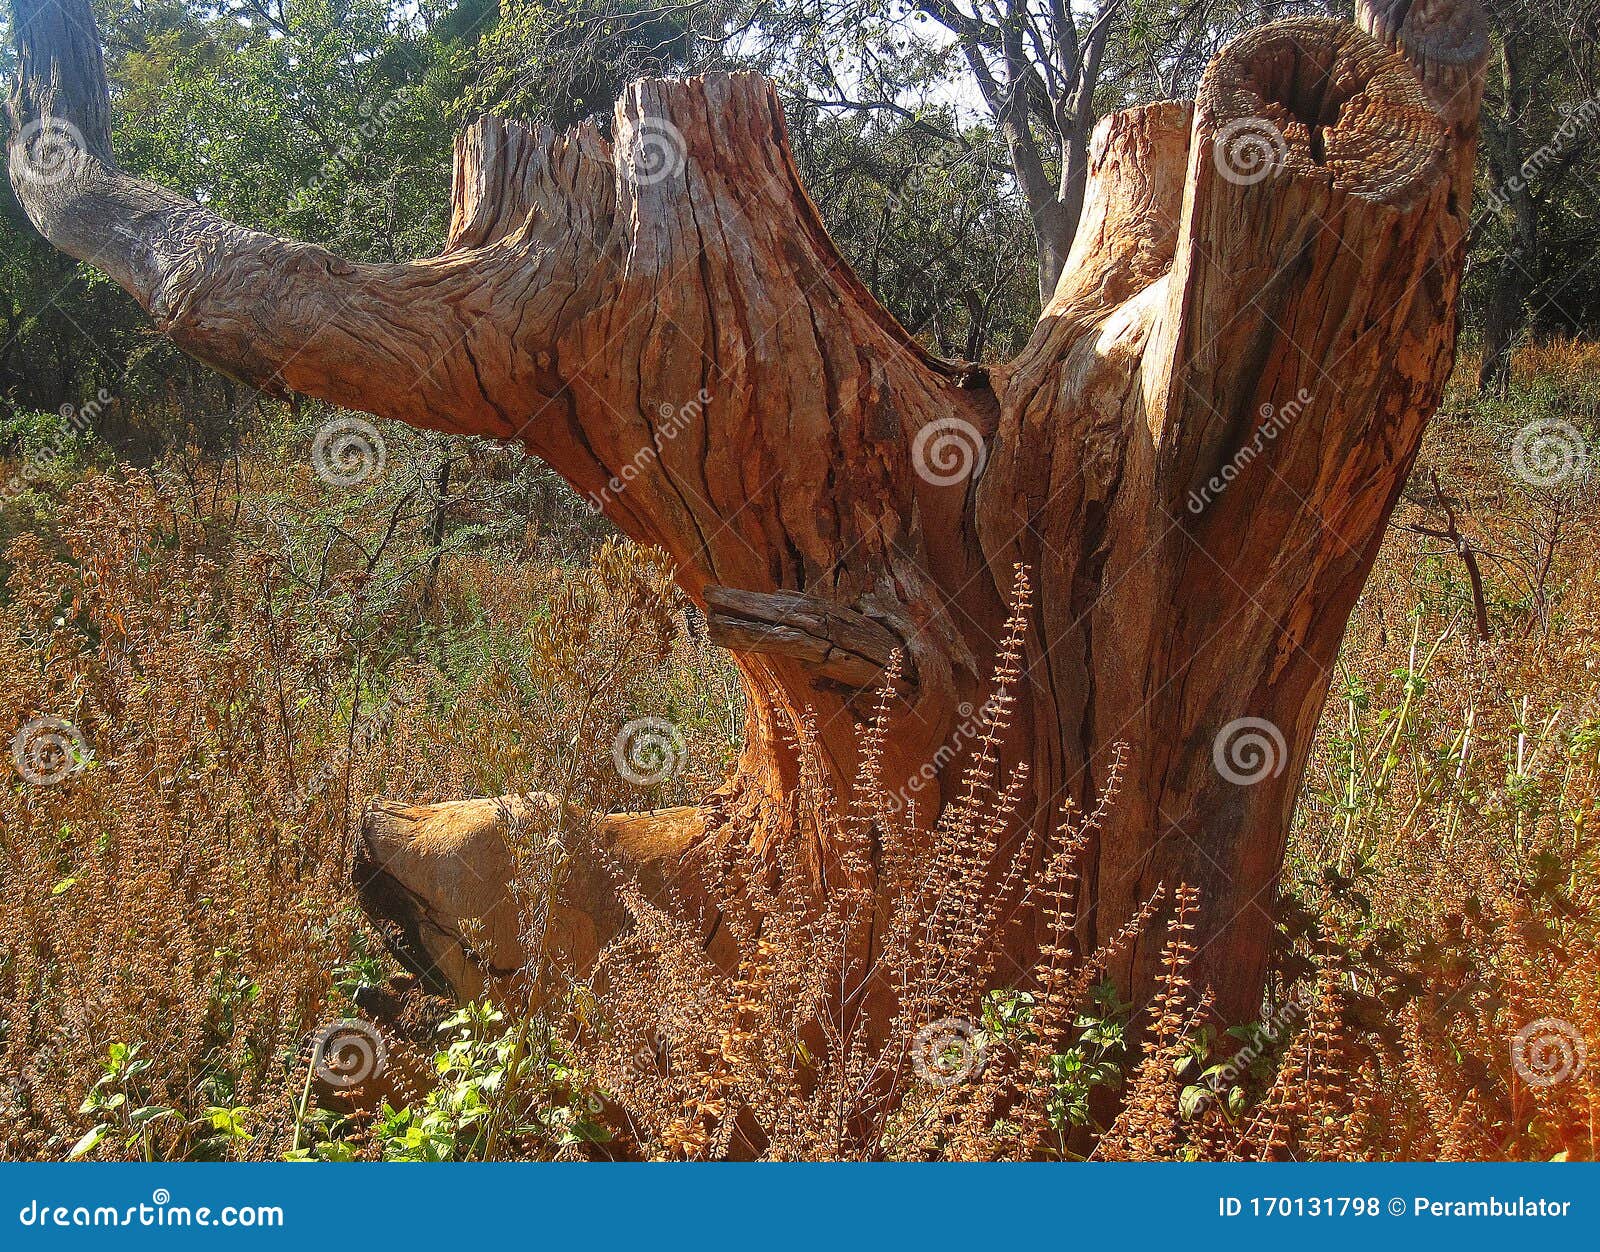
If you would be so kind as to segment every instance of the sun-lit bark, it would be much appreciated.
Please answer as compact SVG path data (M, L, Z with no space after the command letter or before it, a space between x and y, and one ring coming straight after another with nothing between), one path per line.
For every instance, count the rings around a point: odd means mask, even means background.
M856 725L889 652L902 650L908 670L883 771L891 784L943 763L918 808L930 820L958 779L1018 561L1032 568L1038 594L1011 757L1030 766L1029 820L1049 830L1064 799L1092 796L1119 741L1131 748L1121 799L1092 852L1082 924L1092 940L1111 935L1158 881L1202 888L1199 971L1234 1021L1256 1011L1269 952L1273 898L1300 776L1343 630L1452 362L1476 111L1487 44L1472 0L1365 5L1359 28L1324 18L1277 22L1234 42L1212 62L1194 103L1160 103L1108 117L1095 134L1078 239L1031 341L1017 359L993 370L932 358L873 298L835 250L795 173L775 93L749 73L634 84L618 104L613 138L585 126L563 137L488 118L458 140L451 240L439 258L371 267L234 226L114 167L103 73L86 0L17 0L21 79L13 99L12 183L41 232L127 287L177 343L238 377L432 428L520 441L596 501L629 536L661 546L739 664L750 706L748 742L734 777L699 808L605 818L596 835L615 859L680 880L706 844L794 834L825 864L824 837L795 820L793 734L809 710L823 764L841 785L853 775ZM472 957L499 970L519 963L521 937L503 888L512 863L505 833L532 799L426 807L377 806L366 824L367 896L462 993L478 986L460 943L461 922L475 917ZM580 965L624 920L604 874L580 875L562 908L565 954ZM1155 953L1138 944L1120 977L1137 994L1147 985Z

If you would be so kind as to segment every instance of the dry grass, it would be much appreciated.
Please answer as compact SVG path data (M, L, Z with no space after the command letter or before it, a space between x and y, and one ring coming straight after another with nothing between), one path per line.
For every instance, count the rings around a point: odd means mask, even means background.
M319 1027L359 1014L351 995L383 986L388 973L347 889L354 823L364 797L389 794L437 799L566 785L580 804L660 803L699 793L725 766L730 711L698 696L683 722L689 747L683 772L653 789L631 788L603 769L568 717L584 647L618 658L591 702L590 726L609 745L609 719L691 692L692 676L718 669L675 625L658 558L605 546L572 575L530 546L524 563L469 554L449 558L427 587L422 516L400 482L373 493L365 509L331 516L317 486L292 464L246 463L243 497L234 493L230 466L187 478L61 473L7 505L0 625L0 701L13 718L4 728L7 774L0 801L0 1156L61 1158L102 1114L81 1108L117 1048L138 1047L137 1071L111 1086L126 1098L96 1156L279 1156L293 1145L312 1039ZM14 745L32 770L65 775L42 786L20 776ZM147 1128L120 1125L140 1108L152 1114ZM247 1131L218 1134L217 1120Z
M711 878L740 885L715 902L740 954L731 977L708 958L698 934L676 920L674 912L630 895L637 926L603 955L596 980L604 989L581 1053L599 1084L618 1102L634 1150L651 1158L818 1160L998 1159L1068 1151L1072 1125L1060 1112L1050 1062L1083 1032L1079 1017L1106 968L1161 908L1159 894L1118 941L1092 952L1078 952L1073 938L1079 859L1114 797L1120 761L1098 809L1089 814L1069 813L1041 873L1028 874L1036 850L1031 837L1011 838L1025 774L998 777L1000 746L1008 730L1029 603L1027 576L1019 569L1013 609L981 718L978 750L957 796L930 832L920 831L896 811L879 772L898 667L894 665L862 743L860 772L844 805L809 771L800 792L838 854L820 901L794 848L732 854ZM1030 907L1042 911L1051 940L1003 1017L992 993L1006 928ZM1156 1052L1173 1046L1181 1023L1193 898L1181 889L1169 930L1169 983L1151 1035Z
M324 1010L333 970L350 951L351 913L341 895L343 851L338 791L319 790L301 805L298 782L319 767L318 741L333 731L319 708L307 717L303 704L326 675L316 639L291 629L272 612L270 572L239 580L192 552L183 524L147 482L92 479L71 490L58 554L31 537L17 539L7 553L9 596L0 612L0 698L22 724L44 715L70 722L79 762L53 757L37 733L30 736L40 768L82 766L55 785L9 785L0 793L5 909L0 915L0 1104L0 1139L8 1156L62 1156L87 1126L78 1111L113 1043L139 1043L151 1065L127 1093L128 1107L179 1110L122 1146L128 1154L195 1152L209 1136L208 1108L249 1107L266 1129L285 1114L301 1042Z
M739 696L727 668L684 627L662 563L569 520L492 450L473 449L450 517L462 540L431 564L429 498L401 473L342 504L271 446L221 468L194 457L160 480L118 469L103 477L66 466L0 510L7 592L0 599L0 694L16 728L43 716L69 722L83 751L35 761L72 770L60 783L0 788L0 1155L57 1158L104 1120L96 1157L343 1155L420 1158L618 1154L670 1157L901 1158L1594 1158L1600 1105L1600 870L1594 837L1600 766L1600 519L1591 472L1530 484L1510 451L1531 422L1600 427L1600 347L1557 343L1523 350L1505 400L1449 399L1353 621L1303 790L1285 882L1286 940L1262 1023L1217 1023L1188 975L1188 929L1204 903L1176 884L1138 920L1167 934L1163 989L1152 1006L1127 1006L1097 980L1104 956L1071 947L1076 849L1099 815L1069 814L1042 875L1021 879L1032 848L1002 842L1021 779L996 775L1016 648L999 657L989 747L931 839L899 824L873 773L888 714L870 726L854 795L808 797L840 851L821 907L788 848L722 870L760 888L723 901L741 957L732 975L716 969L667 911L634 898L638 928L609 953L597 982L538 1014L471 1009L445 1025L446 1074L430 1093L404 1077L432 1071L431 1022L412 1021L420 1046L395 1034L391 1110L357 1116L306 1083L315 1031L381 996L391 972L343 888L356 802L375 793L430 799L544 789L598 810L688 801L720 778L739 731ZM654 788L631 787L609 766L613 732L629 715L666 711L687 737L686 770ZM1028 978L1003 986L990 954L1019 910L1034 910L1056 938ZM864 859L872 831L897 903L869 963ZM115 1046L137 1046L99 1090L128 1096L122 1112L87 1107ZM1475 558L1484 589L1475 598L1463 550Z

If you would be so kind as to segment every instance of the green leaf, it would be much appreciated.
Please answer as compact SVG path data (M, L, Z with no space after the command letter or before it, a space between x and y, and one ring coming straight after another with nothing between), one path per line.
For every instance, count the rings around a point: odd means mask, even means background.
M227 1139L248 1140L252 1137L243 1127L243 1121L249 1111L246 1107L226 1108L212 1106L205 1111L213 1129L222 1133Z
M1183 1087L1179 1101L1179 1112L1182 1120L1189 1121L1199 1116L1212 1094L1209 1088L1195 1083Z
M77 1141L69 1152L66 1159L71 1161L80 1159L94 1150L110 1130L110 1126L103 1123L94 1127Z

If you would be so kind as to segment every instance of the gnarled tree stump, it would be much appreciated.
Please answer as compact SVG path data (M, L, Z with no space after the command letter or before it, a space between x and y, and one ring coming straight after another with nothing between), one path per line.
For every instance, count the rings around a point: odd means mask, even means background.
M862 689L895 647L906 653L908 682L883 770L888 781L916 776L957 735L962 709L981 705L1015 562L1033 569L1037 596L1012 754L1032 771L1025 819L1051 829L1063 799L1092 795L1119 740L1132 749L1121 799L1092 851L1081 918L1090 940L1110 936L1158 881L1198 885L1204 902L1199 967L1228 1019L1254 1016L1268 956L1273 898L1298 784L1343 630L1452 363L1486 29L1471 0L1364 2L1359 25L1312 17L1274 23L1233 42L1209 66L1193 103L1158 103L1106 118L1095 136L1088 204L1065 272L1023 353L993 370L933 358L882 308L839 256L795 173L775 92L751 73L635 83L618 105L612 142L588 125L562 136L486 118L458 140L450 243L440 256L403 265L364 265L236 226L114 166L105 79L87 0L18 0L12 183L45 237L129 289L166 334L200 358L265 389L289 389L418 426L519 441L597 501L627 534L668 551L684 588L735 654L749 701L748 741L734 778L701 812L628 819L645 863L676 861L735 830L768 839L793 823L793 730L809 708L824 764L841 785L852 776ZM429 809L377 808L366 830L381 895L466 991L472 975L449 954L459 920L502 908L504 806L475 801ZM572 901L588 949L620 922L614 900ZM1136 993L1148 983L1156 952L1141 944L1119 976ZM925 794L928 821L959 779L960 753Z

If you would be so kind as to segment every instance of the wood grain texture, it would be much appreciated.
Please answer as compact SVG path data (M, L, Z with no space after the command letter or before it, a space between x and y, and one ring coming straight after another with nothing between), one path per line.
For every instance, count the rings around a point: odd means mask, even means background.
M1030 767L1029 819L1048 832L1064 800L1091 798L1119 741L1131 746L1129 775L1085 873L1084 939L1110 936L1158 881L1203 889L1199 968L1230 1022L1254 1017L1271 940L1273 896L1296 791L1343 630L1453 360L1476 114L1487 47L1473 0L1362 0L1357 27L1312 17L1270 24L1235 41L1208 68L1195 101L1152 104L1104 119L1093 139L1082 227L1031 340L1015 360L991 369L933 358L879 305L839 255L797 177L773 88L749 73L635 83L618 103L610 142L590 125L561 136L497 119L480 120L458 139L449 244L438 258L372 267L236 226L116 169L88 0L17 0L21 76L11 104L16 127L65 122L84 137L65 179L45 186L12 172L22 203L48 239L113 276L185 348L240 377L431 428L517 440L551 464L633 538L660 545L737 660L749 703L747 745L732 779L692 815L643 820L680 869L729 839L805 839L814 870L828 863L827 837L795 820L796 734L809 719L825 767L842 786L853 776L862 687L902 647L908 672L883 768L890 785L942 760L925 819L956 790L964 711L983 705L1015 562L1028 564L1038 590L1011 758ZM471 990L461 920L502 909L516 799L423 809L375 807L365 831L374 889L464 994ZM1282 743L1272 769L1248 785L1218 770L1217 746L1245 718L1270 725ZM572 904L575 929L602 942L619 915L611 886L591 875ZM1135 996L1147 990L1155 952L1141 942L1118 975ZM516 965L518 936L500 922L489 966ZM1013 957L1025 965L1034 939L1021 933ZM953 469L928 448L965 450Z
M856 689L880 686L894 654L903 648L903 642L881 625L862 614L818 597L796 592L757 593L709 585L704 590L708 637L712 643L735 651L793 657L806 663L819 675Z

